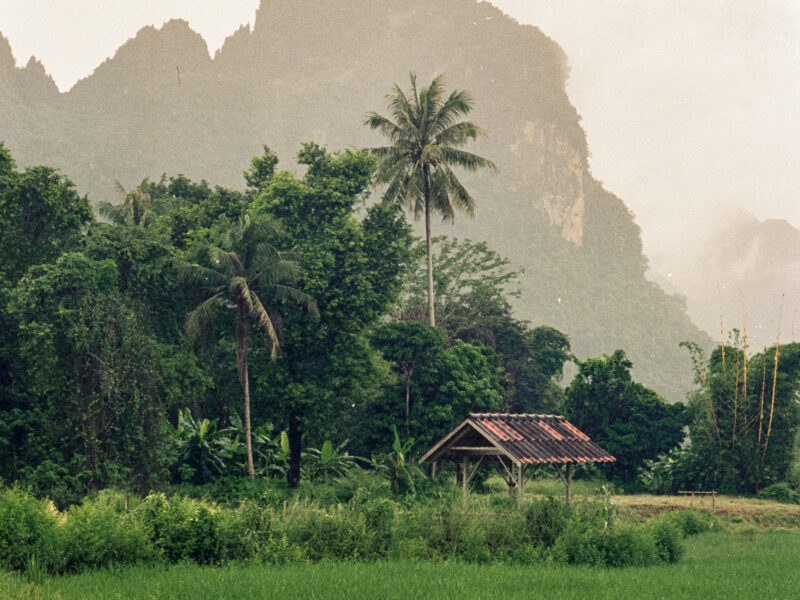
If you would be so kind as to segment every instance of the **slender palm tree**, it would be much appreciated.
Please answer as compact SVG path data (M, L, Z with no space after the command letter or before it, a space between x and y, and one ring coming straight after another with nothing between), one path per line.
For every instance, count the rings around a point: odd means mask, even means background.
M302 306L313 317L318 317L317 305L311 297L291 285L300 277L300 266L291 256L278 250L273 243L281 233L271 221L252 222L246 217L226 231L221 247L202 246L198 262L187 265L186 273L211 295L187 315L185 330L188 341L193 342L209 329L216 310L221 307L235 310L236 317L236 354L238 375L243 388L245 432L248 472L252 478L255 474L252 450L248 369L249 321L253 321L264 334L272 361L277 357L280 341L281 309L290 303Z
M481 128L471 122L458 120L470 112L473 107L472 97L467 91L456 90L446 97L443 84L443 75L436 77L427 88L417 89L415 74L410 73L411 89L405 93L396 83L392 92L387 97L391 119L373 112L368 114L365 124L389 137L391 145L370 150L379 160L375 181L388 184L385 196L391 200L399 200L413 211L417 219L423 212L425 217L429 324L435 327L431 227L431 212L436 211L445 220L453 220L456 209L462 210L470 217L474 212L475 201L452 171L451 166L458 166L473 172L482 168L497 169L493 162L480 156L458 149L467 142L485 134Z
M98 213L114 225L148 226L152 224L157 216L153 206L151 194L147 190L150 185L149 178L145 178L134 190L127 192L119 181L114 182L121 201L115 205L105 202L98 202Z

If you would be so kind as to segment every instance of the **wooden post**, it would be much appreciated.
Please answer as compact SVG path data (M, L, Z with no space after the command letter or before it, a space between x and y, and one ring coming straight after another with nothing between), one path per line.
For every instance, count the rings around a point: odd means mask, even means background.
M567 463L566 465L565 488L566 486L566 504L569 505L571 497L572 468L572 463Z
M525 484L524 475L524 464L520 461L519 468L519 474L517 480L517 495L518 505L522 506L524 499L524 488Z
M467 453L465 452L462 459L462 487L463 501L464 505L466 505L468 489L468 469L469 457Z
M715 491L713 491L711 492L712 500L712 514L715 513Z

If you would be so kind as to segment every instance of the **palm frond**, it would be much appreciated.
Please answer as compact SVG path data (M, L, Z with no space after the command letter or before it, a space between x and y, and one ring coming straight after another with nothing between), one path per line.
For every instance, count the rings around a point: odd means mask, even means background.
M295 288L281 284L270 285L271 296L277 302L287 302L301 306L316 320L320 317L318 306L316 302L310 295Z
M474 200L452 171L446 164L441 164L439 171L442 177L448 198L448 202L449 206L463 211L471 218L474 214L475 203Z
M270 349L270 357L272 361L276 358L280 343L278 333L267 310L266 310L257 294L251 291L249 295L250 301L250 306L249 315L255 319L258 326L264 331L267 343Z
M222 291L213 295L204 301L188 314L184 326L184 330L187 340L190 344L194 344L207 329L208 325L211 321L215 310L224 298Z
M448 126L440 131L437 135L434 141L438 145L454 147L461 146L471 140L475 140L479 137L486 135L485 131L476 125L470 122L463 121Z
M439 155L442 162L448 165L455 165L463 168L469 171L474 172L482 168L486 168L496 172L497 167L492 161L475 154L454 148L442 146Z

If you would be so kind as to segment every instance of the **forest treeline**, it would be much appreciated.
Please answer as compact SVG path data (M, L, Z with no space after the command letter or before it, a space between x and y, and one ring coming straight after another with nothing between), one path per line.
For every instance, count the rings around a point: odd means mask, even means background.
M551 327L519 321L511 311L518 273L485 243L445 238L433 239L437 327L428 326L425 245L414 237L400 205L369 199L376 161L367 151L332 152L309 142L297 154L303 175L277 170L278 158L266 147L244 173L247 191L241 192L178 176L144 181L133 190L120 189L119 203L100 205L97 216L65 175L45 166L18 169L8 149L0 147L0 477L64 505L76 502L88 492L112 486L143 493L181 482L200 484L249 474L245 439L252 437L253 475L290 483L345 473L358 465L391 474L398 491L409 490L420 473L398 457L418 456L471 412L562 413L619 460L602 474L622 483L665 492L684 487L754 491L790 477L798 419L797 399L800 347L790 343L748 357L739 337L707 358L690 343L699 385L686 404L670 404L631 378L631 364L622 350L582 361L573 357L568 336ZM578 372L567 387L561 385L563 366L575 360ZM244 397L249 397L251 422L246 422Z

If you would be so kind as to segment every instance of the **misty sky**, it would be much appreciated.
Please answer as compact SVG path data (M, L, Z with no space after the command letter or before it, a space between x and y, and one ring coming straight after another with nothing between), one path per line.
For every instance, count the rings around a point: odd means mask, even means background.
M590 146L592 173L633 210L643 230L646 251L658 268L670 269L690 239L720 220L716 205L737 205L762 218L784 218L800 228L800 204L797 199L800 182L800 1L780 0L492 0L494 4L521 22L537 25L564 48L572 64L568 93L582 117ZM0 0L0 31L10 40L19 67L36 54L62 91L70 88L78 78L84 77L143 25L159 25L171 18L183 18L206 39L212 54L237 27L253 20L259 0Z

